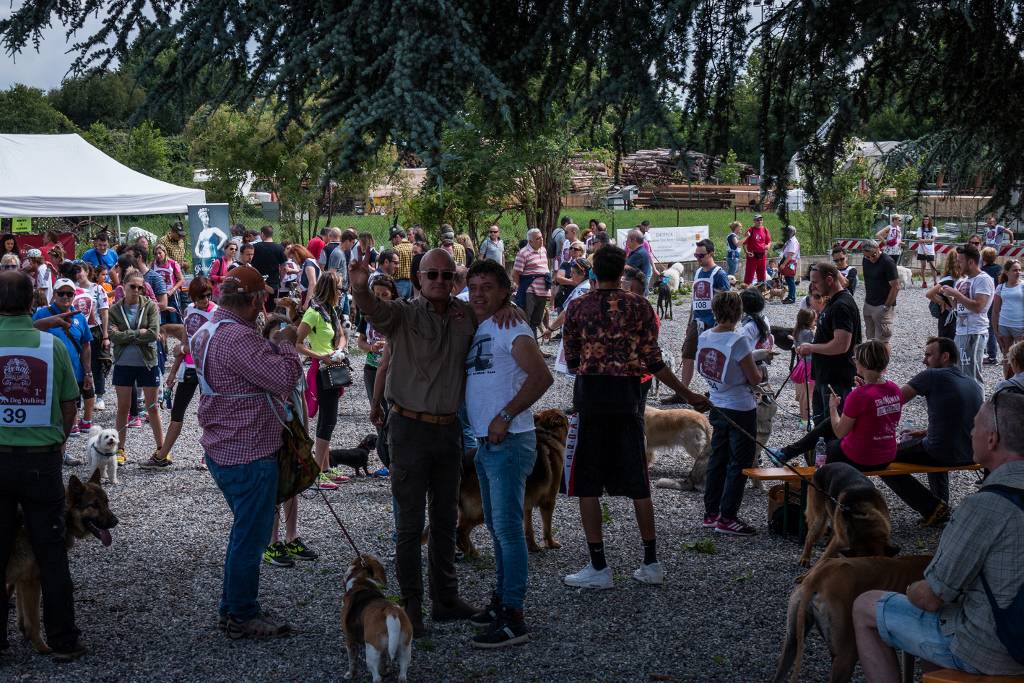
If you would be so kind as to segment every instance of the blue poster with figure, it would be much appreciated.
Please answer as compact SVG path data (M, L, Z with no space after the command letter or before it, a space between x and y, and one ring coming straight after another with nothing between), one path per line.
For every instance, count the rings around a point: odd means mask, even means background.
M229 214L229 206L227 203L188 205L188 233L193 265L193 275L208 277L214 261L221 257L231 233L231 226Z

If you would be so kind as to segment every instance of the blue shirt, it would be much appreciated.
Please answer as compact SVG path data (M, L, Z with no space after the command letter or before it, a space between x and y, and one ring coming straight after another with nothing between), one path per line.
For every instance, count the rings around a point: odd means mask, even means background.
M648 283L653 273L653 269L649 253L643 246L632 251L627 258L626 264L643 273Z
M712 284L712 290L714 295L720 291L728 291L730 287L727 274L718 264L712 271L706 271L702 268L698 269L693 279L706 279L711 276L711 272L715 272ZM694 318L704 323L706 329L715 326L715 321L713 313L709 310L705 311L694 311Z
M81 383L84 379L84 370L81 363L80 352L85 343L91 343L93 338L87 321L84 315L76 311L68 320L70 327L67 331L59 326L51 328L47 331L62 341L70 357L73 371L77 382ZM32 317L33 321L59 314L60 310L56 305L37 308Z
M148 283L153 290L154 294L158 297L167 293L167 288L166 283L161 275L151 268L143 276L145 282Z
M82 260L98 268L102 267L108 269L113 268L117 263L118 256L113 249L108 249L101 257L94 247L86 251L82 256Z

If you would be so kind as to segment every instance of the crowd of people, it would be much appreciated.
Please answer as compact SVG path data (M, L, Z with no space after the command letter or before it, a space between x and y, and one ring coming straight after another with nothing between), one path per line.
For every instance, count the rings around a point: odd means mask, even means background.
M146 235L119 246L103 231L80 257L31 249L21 262L14 236L4 234L0 295L3 356L24 358L25 380L47 398L40 409L0 412L0 487L13 503L0 510L0 567L7 563L16 504L21 506L37 553L50 564L42 579L51 648L68 660L84 652L75 629L66 553L43 528L57 523L61 465L81 464L66 448L68 439L91 431L113 385L119 462L134 460L143 468L167 469L197 390L203 462L232 511L218 624L230 638L269 637L291 633L292 625L259 607L260 565L290 566L319 557L299 536L298 496L279 505L275 495L283 426L296 411L316 421L312 448L321 492L335 490L349 478L331 465L329 453L343 391L325 371L345 360L352 343L367 354L362 376L383 466L376 474L390 479L399 594L417 637L426 634L425 601L434 621L466 620L485 629L471 639L475 648L505 647L530 638L524 610L529 575L523 521L524 487L538 455L531 409L554 381L540 343L560 337L554 370L574 377L566 492L578 501L589 562L563 582L584 589L612 589L615 575L605 556L600 497L607 495L632 499L640 537L639 561L631 577L644 584L662 584L667 573L658 559L656 518L645 455L644 410L654 378L675 391L667 401L707 411L713 428L701 526L739 538L758 532L739 517L748 468L757 460L759 427L772 403L769 380L794 382L806 436L767 454L780 465L810 452L823 440L827 462L844 462L869 473L895 462L952 466L976 461L990 470L986 482L1024 488L1024 304L1017 259L996 265L994 246L958 245L937 274L930 220L919 231L923 286L938 330L923 340L923 370L901 386L886 378L901 287L897 267L902 234L899 217L865 245L859 273L842 247L809 269L810 284L791 335L798 361L788 377L770 377L776 342L759 288L730 283L744 253L748 286L767 280L772 237L758 215L749 229L731 224L722 268L712 239L696 242L692 294L678 377L666 363L658 341L661 322L646 297L660 265L643 223L628 231L623 249L614 245L604 225L594 220L583 231L567 216L549 237L531 228L517 248L506 250L499 226L490 226L481 244L443 224L434 248L420 226L392 228L381 250L370 234L328 227L306 244L276 242L270 225L256 232L237 226L207 276L187 277L183 227L176 224L154 245ZM979 673L1021 672L996 637L992 604L1007 605L1021 589L1015 558L1024 550L1024 528L1010 498L975 493L953 510L947 474L935 474L924 485L912 476L886 477L885 484L930 526L948 525L923 585L914 584L908 596L863 595L857 612L858 642L870 680L889 680L889 647L913 650L919 632L905 626L906 614L944 614L935 627L942 664ZM491 602L480 609L461 599L455 567L455 535L463 455L473 450L486 523L495 548L496 576ZM787 228L772 271L786 281L786 303L796 303L801 253L794 230ZM898 434L903 405L920 395L927 402L928 426ZM132 453L128 431L149 422L156 452ZM25 484L31 452L45 462L46 493ZM1005 379L987 400L982 365L1001 362ZM428 588L424 590L420 541L428 526ZM1000 243L1013 235L993 224L981 240ZM159 408L161 385L171 414L165 433ZM690 387L696 371L710 390L706 397ZM863 281L863 310L853 296ZM983 574L990 599L978 597Z

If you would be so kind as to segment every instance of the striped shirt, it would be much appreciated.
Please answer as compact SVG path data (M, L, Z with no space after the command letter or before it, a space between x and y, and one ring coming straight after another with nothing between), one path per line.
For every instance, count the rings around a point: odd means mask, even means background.
M532 281L527 290L528 293L532 293L538 296L545 297L549 295L545 282L544 275L548 274L547 255L544 247L535 250L527 244L517 255L512 269L521 276L526 275L534 275L538 276Z

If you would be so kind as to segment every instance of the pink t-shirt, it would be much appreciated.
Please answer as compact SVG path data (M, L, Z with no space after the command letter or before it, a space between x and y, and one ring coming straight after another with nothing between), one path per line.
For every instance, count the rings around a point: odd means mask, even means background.
M894 460L897 446L896 433L902 410L902 396L899 386L890 380L880 384L868 384L853 389L846 399L843 408L843 414L856 419L853 430L841 440L842 451L851 460L862 465L886 465Z

